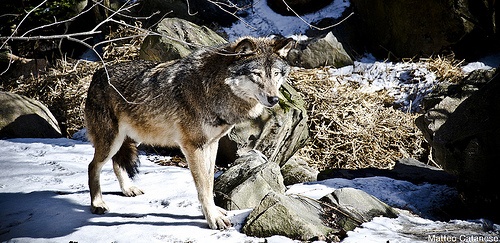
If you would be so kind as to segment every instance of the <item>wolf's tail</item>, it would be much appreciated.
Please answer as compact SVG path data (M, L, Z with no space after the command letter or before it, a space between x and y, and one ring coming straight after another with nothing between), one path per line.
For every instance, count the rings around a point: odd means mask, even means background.
M138 156L137 147L135 141L128 137L126 137L118 152L112 157L113 162L117 163L119 167L125 169L127 173L130 178L134 178L139 172L138 167L140 165L140 161Z

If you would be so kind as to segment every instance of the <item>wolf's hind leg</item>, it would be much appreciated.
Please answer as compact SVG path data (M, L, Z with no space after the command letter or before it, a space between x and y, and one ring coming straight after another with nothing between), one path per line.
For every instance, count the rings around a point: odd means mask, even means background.
M138 173L139 157L138 159L137 149L135 141L128 137L126 137L118 152L112 157L113 163L113 167L115 174L117 177L123 194L128 197L132 197L144 194L144 192L135 186L133 184L131 179Z
M93 159L89 165L88 170L89 181L89 185L91 197L91 212L95 214L103 214L107 211L109 211L109 209L102 199L102 193L100 183L100 176L102 168L106 162L110 160L114 154L116 154L124 140L124 136L119 133L113 133L111 132L106 134L107 136L102 135L100 136L93 136L95 151ZM105 138L110 138L115 138L111 140Z

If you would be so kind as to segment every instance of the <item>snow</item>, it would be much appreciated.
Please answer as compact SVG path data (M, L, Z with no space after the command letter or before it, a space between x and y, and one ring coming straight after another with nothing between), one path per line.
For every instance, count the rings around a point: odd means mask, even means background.
M156 165L145 155L140 155L141 172L136 180L137 186L145 191L144 195L131 198L122 196L110 162L104 166L101 178L104 199L110 208L110 212L103 215L90 214L90 198L87 183L87 166L93 156L93 147L87 142L62 138L60 139L18 139L0 140L0 232L0 242L129 242L138 240L148 242L297 242L282 236L274 236L263 239L247 236L239 232L251 209L228 212L234 227L226 231L210 230L202 216L193 181L188 169ZM483 230L485 223L481 221L465 221L455 220L448 222L432 221L425 216L437 205L456 195L455 189L447 186L424 183L419 185L384 177L372 177L349 180L336 178L318 182L297 184L290 187L286 194L300 194L314 198L318 198L338 188L353 187L366 191L392 206L412 211L418 215L403 212L398 218L392 219L379 217L350 232L344 242L361 242L362 238L374 242L384 242L389 239L393 242L413 242L428 240L423 232L433 232L439 229L446 229L448 235L458 232L466 236L483 237L499 235L500 226L496 225L490 226L489 233Z
M478 61L479 62L473 62L469 63L466 65L462 67L462 69L465 73L469 73L475 70L486 70L494 68L490 66L489 66L482 62Z
M428 69L426 64L422 62L398 62L400 63L373 61L371 58L365 58L360 61L355 61L353 65L346 66L341 68L329 68L330 79L334 79L343 84L350 82L358 83L360 86L360 92L371 93L386 90L389 95L394 98L394 103L404 111L417 112L420 108L420 104L426 94L430 93L438 81L435 74Z
M346 8L350 6L350 0L334 0L331 4L316 12L300 16L304 21L300 20L297 16L284 16L274 12L273 10L269 8L266 0L256 0L249 11L247 11L248 15L242 18L242 21L238 21L231 26L223 29L228 35L230 41L238 38L242 36L254 36L258 37L263 36L267 36L279 34L283 36L290 36L303 33L309 28L309 24L322 19L326 17L331 18L340 18Z

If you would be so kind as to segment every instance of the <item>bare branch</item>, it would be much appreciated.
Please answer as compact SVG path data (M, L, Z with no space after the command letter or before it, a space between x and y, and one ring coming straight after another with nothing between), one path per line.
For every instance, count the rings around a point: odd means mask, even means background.
M30 36L24 37L20 36L2 37L0 37L0 40L7 40L5 41L12 40L21 40L25 41L38 40L43 40L60 39L64 39L64 38L68 39L69 37L84 36L98 34L102 32L100 31L86 31L88 32L83 32L68 34L53 35L41 36Z

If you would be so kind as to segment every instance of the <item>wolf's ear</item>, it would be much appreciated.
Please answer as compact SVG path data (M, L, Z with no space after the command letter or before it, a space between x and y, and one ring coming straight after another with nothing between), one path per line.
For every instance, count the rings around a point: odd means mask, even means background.
M245 38L236 43L233 52L236 53L243 55L249 55L254 53L256 49L256 45L253 40L252 40L249 38Z
M276 53L283 58L286 58L288 54L289 51L294 47L295 43L295 41L291 38L281 38L279 39L274 39L273 49L275 53Z

